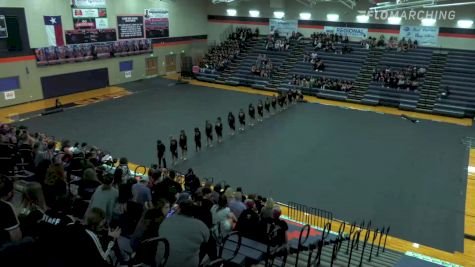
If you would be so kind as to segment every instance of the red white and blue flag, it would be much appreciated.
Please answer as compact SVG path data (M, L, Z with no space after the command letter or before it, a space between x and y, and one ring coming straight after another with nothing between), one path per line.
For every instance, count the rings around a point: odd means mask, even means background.
M64 42L63 31L61 20L61 16L44 16L44 22L49 45L52 46L64 46Z

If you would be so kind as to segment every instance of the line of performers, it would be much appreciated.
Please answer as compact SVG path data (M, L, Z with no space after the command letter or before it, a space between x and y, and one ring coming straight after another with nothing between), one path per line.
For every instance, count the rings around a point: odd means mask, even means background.
M248 105L249 126L253 127L256 121L258 122L262 122L264 118L264 111L268 114L274 115L279 110L285 110L288 105L303 101L303 94L298 90L290 90L286 92L279 92L278 95L271 98L266 98L264 102L262 100L258 100L257 107L257 119L256 116L256 109L252 103ZM172 164L176 165L179 159L178 150L178 145L181 150L180 160L187 160L188 140L185 130L181 130L178 140L173 136L170 136L170 143L169 147L172 158ZM218 117L214 125L207 119L205 123L206 145L208 147L213 147L214 137L213 133L216 133L217 141L219 143L223 142L223 125L221 117ZM166 148L164 143L160 139L157 142L157 146L158 168L162 167L166 168L166 163L165 154ZM236 130L236 120L233 112L229 112L227 119L230 132L229 133L231 136L235 135ZM195 151L197 152L201 151L202 145L202 139L200 130L197 126L194 130ZM237 130L241 132L245 132L246 120L246 114L243 109L239 109L238 118L239 126Z

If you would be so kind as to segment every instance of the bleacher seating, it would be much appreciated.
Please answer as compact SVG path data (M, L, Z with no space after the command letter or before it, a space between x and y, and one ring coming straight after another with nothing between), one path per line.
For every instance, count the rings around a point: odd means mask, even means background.
M475 51L453 50L447 50L448 54L447 61L442 78L441 87L442 90L448 89L449 93L448 97L440 97L435 105L434 111L439 114L460 117L475 117L475 89L473 85L475 84L475 68L472 66L475 59Z

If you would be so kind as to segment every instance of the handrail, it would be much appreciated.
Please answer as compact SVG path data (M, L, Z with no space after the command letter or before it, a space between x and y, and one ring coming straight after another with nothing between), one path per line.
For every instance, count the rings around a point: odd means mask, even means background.
M163 243L164 245L164 251L163 258L162 256L160 263L156 266L160 267L165 266L168 260L169 254L169 243L167 239L166 238L158 237L152 237L154 238L150 238L143 241L140 243L143 244L157 241L157 249L158 247L158 243Z
M384 242L383 248L383 252L385 252L386 244L387 239L389 231L390 231L390 226L388 226L388 228L386 230Z
M349 254L349 250L351 241L351 238L353 234L356 230L356 222L353 222L350 227L350 231L348 240L346 253L347 255Z
M379 256L379 252L381 243L382 236L383 236L385 231L385 227L383 226L381 231L380 234L379 240L378 243L378 248L376 254L376 256Z
M288 208L288 214L291 219L323 229L327 223L331 223L333 220L333 216L332 212L325 210L306 206L306 205L294 202L288 202L287 206Z
M361 255L360 260L359 267L361 267L363 262L364 255L365 249L371 233L371 228L370 230L368 226L368 230L367 228L364 240L362 247ZM371 220L368 225L369 227L371 224Z
M316 244L317 250L317 254L314 261L313 260L314 265L319 266L320 264L323 247L325 243L325 239L330 235L331 229L331 223L326 223L323 230L322 235L320 240L317 240ZM310 251L308 259L308 266L311 266L311 259L312 251Z
M352 258L353 248L359 243L360 235L362 230L360 229L358 229L353 236L353 239L351 241L351 246L348 259L348 267L352 266L351 265L351 262Z
M309 237L310 233L310 225L308 224L306 224L301 230L299 235L298 246L297 245L296 260L295 267L298 267L299 258L300 252L302 248L304 243L306 243ZM303 241L302 243L302 238L305 231L306 233Z
M368 262L371 262L373 249L374 245L374 243L379 233L378 227L377 229L376 227L373 233L373 237L371 246L370 253L368 260Z

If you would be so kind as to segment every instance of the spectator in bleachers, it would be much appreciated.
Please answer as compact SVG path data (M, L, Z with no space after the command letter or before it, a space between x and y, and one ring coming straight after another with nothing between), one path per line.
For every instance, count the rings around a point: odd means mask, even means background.
M235 215L233 214L228 206L228 201L225 195L221 195L218 200L218 203L212 206L211 211L213 221L213 225L212 232L215 238L219 238L224 236L230 232L233 228L233 224L236 220Z
M236 192L233 193L233 197L229 200L228 201L228 205L232 213L237 217L239 217L241 214L246 208L246 207L242 201L242 197L243 197L241 192L236 191Z
M47 209L42 189L40 184L36 182L31 182L26 185L23 192L21 202L18 211L18 218L20 222L21 230L24 236L29 236L37 239L39 232L38 226L39 221L43 218L44 213Z
M254 200L250 199L246 199L245 203L246 209L242 212L238 218L236 226L236 230L239 231L242 236L255 240L258 240L259 236L258 230L256 226L258 225L260 218L256 208Z
M325 65L322 59L317 59L313 64L313 69L318 72L323 72L325 68Z
M194 209L192 200L187 200L180 203L176 214L173 215L162 222L159 229L159 236L167 239L170 245L170 252L167 264L169 266L195 267L198 266L200 261L199 256L201 246L209 241L210 233L208 227L202 222L194 218L193 217ZM162 256L163 249L160 245L157 251L157 263Z
M18 241L22 239L22 234L19 221L17 217L16 213L13 207L10 202L14 195L14 189L13 182L9 178L5 176L1 176L0 179L0 237L0 245L6 243L13 241Z
M271 78L274 70L274 67L272 63L270 58L269 58L264 54L259 54L255 65L251 66L251 72L256 75L258 75L261 77L267 78Z
M288 40L286 39L288 38L283 38L277 39L273 37L271 37L267 40L266 41L265 46L266 50L279 51L286 51L289 49L290 45Z
M373 81L377 81L381 83L384 87L396 89L410 90L412 91L416 90L418 86L420 81L425 75L426 69L422 67L412 66L408 66L398 71L393 71L391 68L387 67L384 69L374 69L372 75Z
M147 239L155 237L158 235L159 228L161 224L166 218L170 210L170 204L167 200L163 199L158 199L154 204L152 208L146 210L139 221L133 234L131 237L131 244L132 248L136 249L141 242Z
M59 156L56 156L53 160L53 164L51 164L47 170L45 178L43 185L43 188L45 196L46 203L49 207L54 206L56 199L61 196L66 195L67 189L66 174L62 164Z
M95 208L98 208L104 212L105 219L109 224L112 220L113 213L116 208L117 204L118 204L119 192L116 188L112 186L113 179L112 175L109 174L104 176L102 180L102 184L98 187L92 196L89 204L88 211L90 211Z
M353 87L353 83L349 81L345 81L334 79L330 79L322 77L306 76L300 75L294 75L289 83L289 84L306 88L316 88L325 90L346 91L351 91Z

